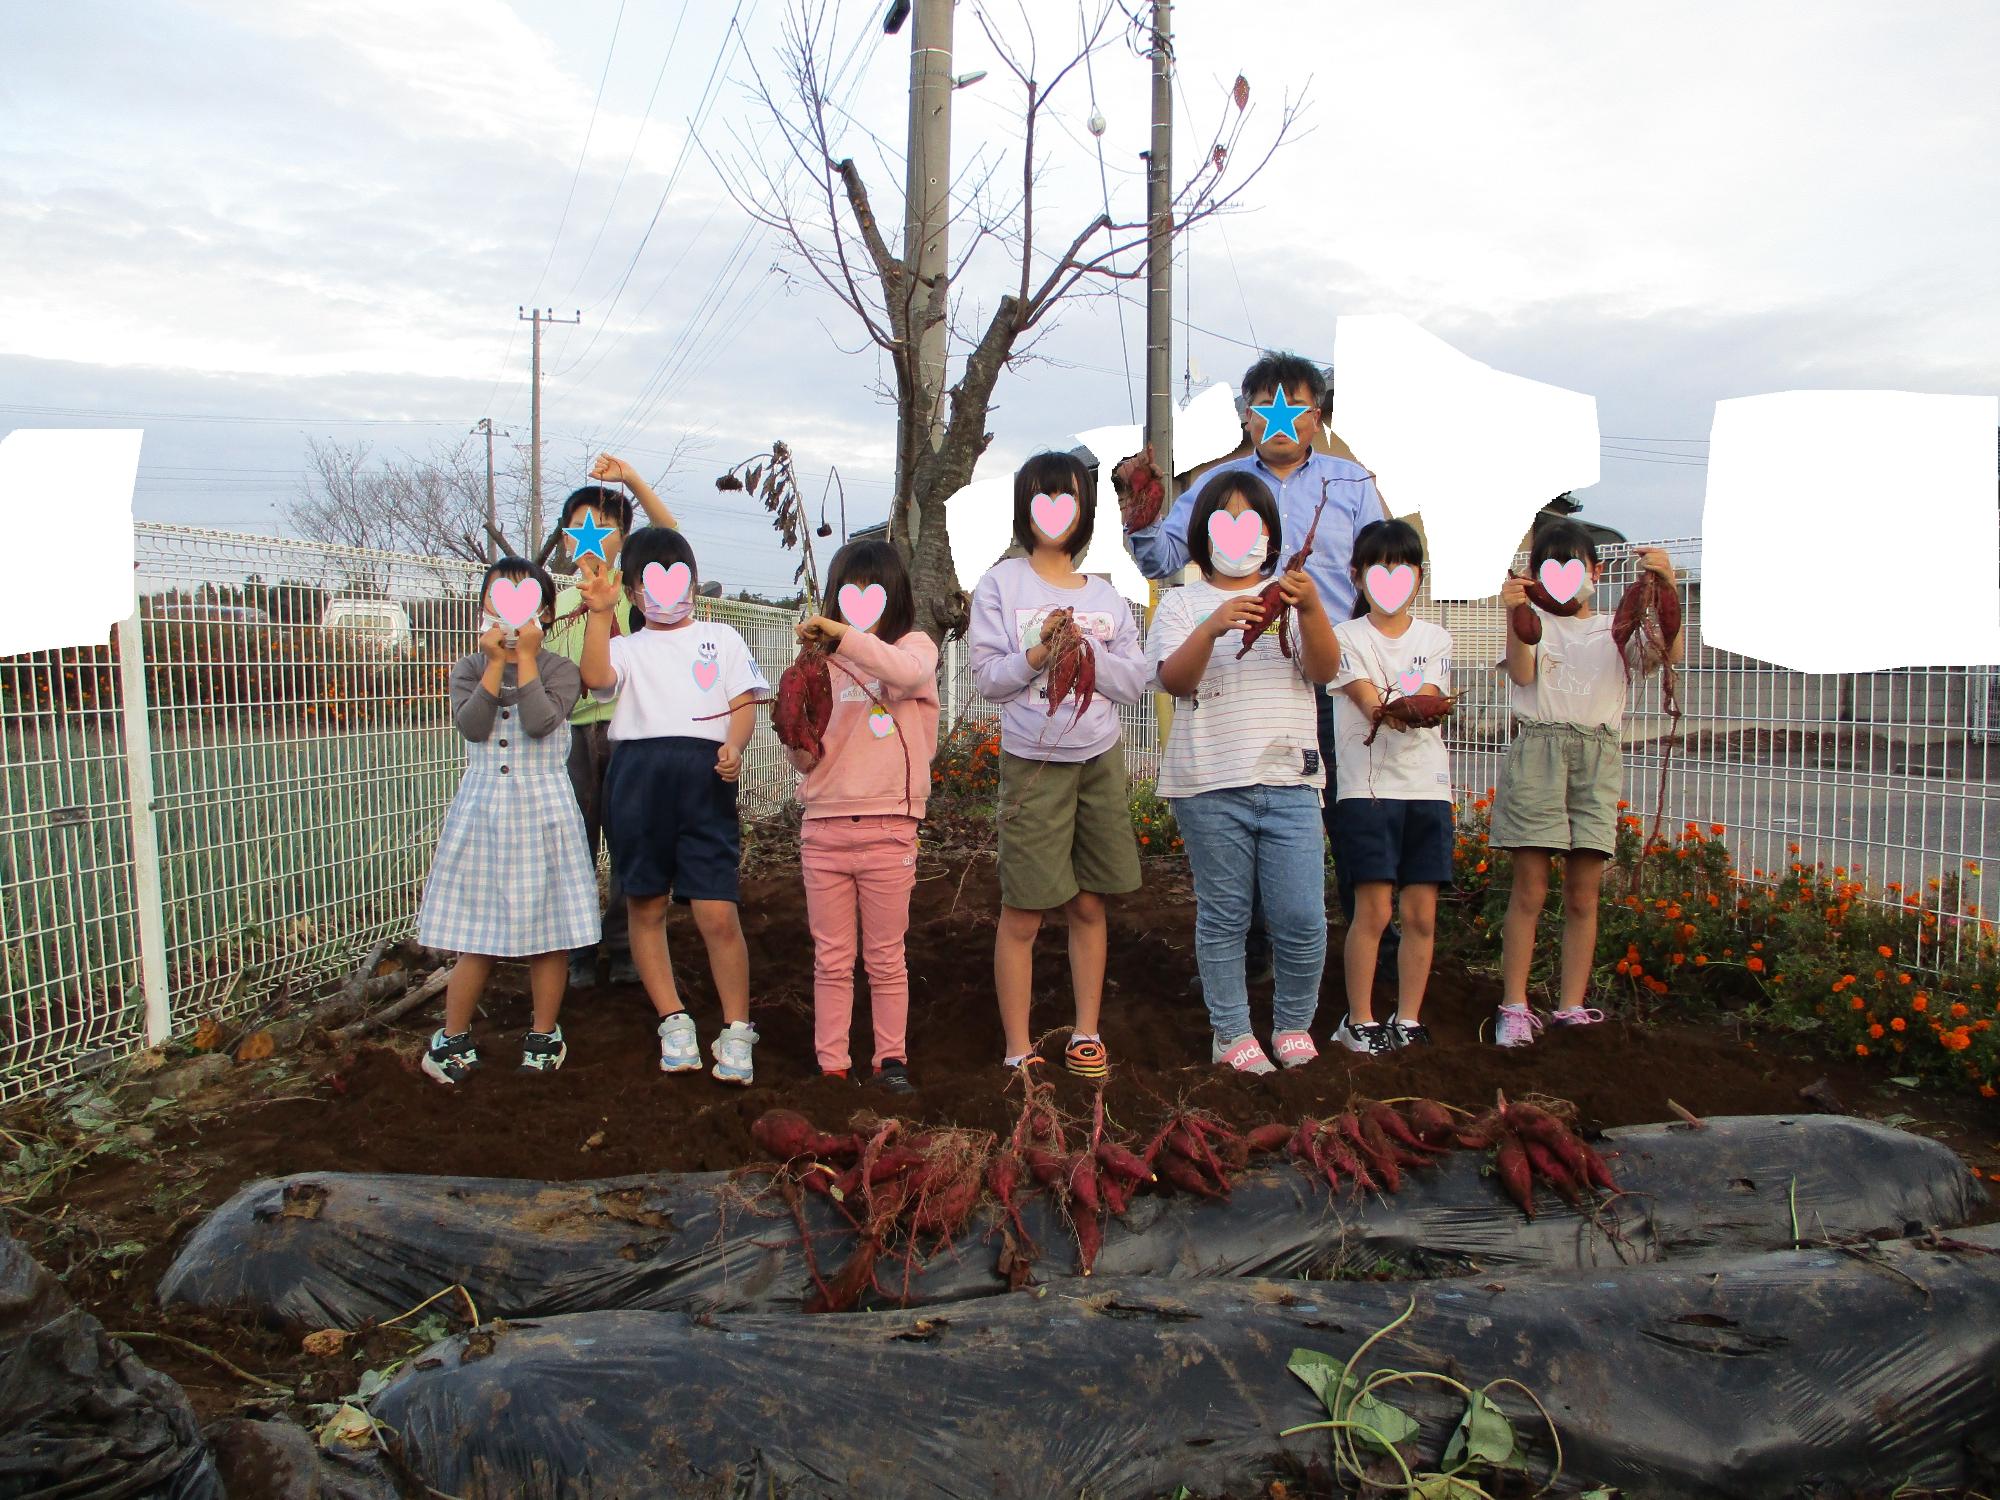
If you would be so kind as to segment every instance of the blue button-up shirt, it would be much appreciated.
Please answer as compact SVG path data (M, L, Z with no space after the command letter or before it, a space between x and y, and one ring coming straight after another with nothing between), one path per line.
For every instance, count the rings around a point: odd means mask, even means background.
M1200 489L1217 475L1237 470L1254 473L1270 487L1277 501L1282 529L1281 563L1302 545L1324 490L1327 501L1304 569L1315 584L1331 618L1336 622L1348 618L1356 597L1350 571L1355 535L1364 525L1387 516L1369 472L1354 462L1317 451L1282 481L1255 453L1205 472L1193 488L1177 497L1167 514L1152 525L1127 534L1128 547L1141 572L1150 579L1175 579L1188 560L1187 530Z

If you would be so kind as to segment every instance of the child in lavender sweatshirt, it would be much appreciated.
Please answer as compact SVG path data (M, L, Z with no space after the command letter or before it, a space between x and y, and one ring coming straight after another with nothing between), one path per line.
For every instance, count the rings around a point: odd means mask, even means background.
M1079 573L1074 563L1090 546L1096 487L1093 474L1072 455L1051 452L1031 457L1015 475L1014 537L1027 556L1002 560L986 573L974 590L968 639L971 673L981 695L1002 706L998 872L1003 904L995 944L995 978L1009 1067L1029 1061L1033 946L1045 911L1065 910L1076 1016L1064 1061L1071 1072L1093 1079L1107 1075L1109 1058L1098 1030L1108 941L1103 896L1135 890L1140 876L1116 704L1139 703L1150 675L1130 609L1108 582ZM1069 609L1096 652L1096 700L1078 717L1068 698L1050 712L1041 622L1057 609Z
M800 639L830 643L834 706L819 758L792 751L801 779L801 864L815 953L815 1048L822 1073L848 1077L857 945L869 977L875 1080L893 1093L913 1092L907 1071L908 978L904 943L915 876L918 825L925 812L939 717L936 644L914 625L913 594L905 566L892 544L859 540L841 547L829 565L821 615L799 626Z

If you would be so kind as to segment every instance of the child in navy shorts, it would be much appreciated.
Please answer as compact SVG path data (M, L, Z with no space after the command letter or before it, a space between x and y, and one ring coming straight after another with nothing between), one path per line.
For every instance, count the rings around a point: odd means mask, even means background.
M628 903L632 957L659 1017L660 1067L668 1073L700 1069L699 1037L675 987L664 924L669 898L689 905L705 944L725 1023L712 1045L715 1079L741 1085L752 1083L756 1032L749 1022L748 955L737 909L740 848L737 795L743 752L755 728L756 703L771 691L741 635L725 624L693 619L698 578L696 560L687 540L673 528L654 526L639 531L624 543L617 572L587 558L581 591L590 611L581 663L583 685L618 702L607 734L613 748L604 787L606 833L616 877ZM622 592L645 617L645 628L614 638L610 616Z
M1389 697L1450 693L1451 637L1443 626L1411 616L1424 565L1421 537L1401 520L1383 520L1365 526L1356 536L1352 567L1357 587L1355 615L1335 628L1341 663L1330 685L1334 692L1337 799L1333 831L1336 863L1354 883L1356 902L1343 953L1349 1011L1332 1039L1354 1051L1378 1055L1431 1040L1419 1018L1433 953L1437 896L1453 875L1454 832L1450 763L1439 727L1407 727L1395 720L1377 721L1377 711ZM1398 960L1398 1014L1386 1024L1374 1021L1371 993L1380 942L1399 887L1402 934Z

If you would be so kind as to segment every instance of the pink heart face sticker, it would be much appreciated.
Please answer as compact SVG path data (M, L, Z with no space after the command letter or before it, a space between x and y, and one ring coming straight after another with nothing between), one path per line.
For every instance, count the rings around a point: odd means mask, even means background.
M1234 516L1219 510L1210 515L1208 528L1212 551L1233 562L1246 558L1263 535L1263 522L1254 511L1246 510Z
M1573 559L1561 564L1550 558L1542 563L1539 570L1539 580L1549 595L1559 603L1567 603L1576 596L1585 578L1586 567L1582 559Z
M870 708L868 719L868 727L872 736L878 739L887 738L895 732L895 725L892 717L888 710L879 705L875 705Z
M1035 529L1052 541L1060 541L1070 532L1078 517L1078 503L1075 495L1068 493L1036 496L1031 503L1031 519Z
M843 585L836 596L841 618L853 628L863 631L871 629L881 618L886 608L886 591L880 583L860 588L852 584Z
M1404 696L1413 696L1420 691L1423 685L1423 677L1421 671L1407 671L1399 674L1398 685L1401 692Z
M642 572L643 589L654 608L669 612L676 608L686 599L691 583L691 574L686 564L679 561L666 568L656 562L649 562Z
M1417 587L1417 573L1409 564L1399 564L1389 569L1378 564L1370 566L1365 575L1365 585L1369 599L1385 614L1394 614L1408 602Z
M492 610L512 629L519 630L537 614L541 606L542 592L539 582L532 578L522 579L494 578L489 593Z
M694 680L701 691L706 692L713 688L719 676L719 663L712 660L698 660L693 667Z

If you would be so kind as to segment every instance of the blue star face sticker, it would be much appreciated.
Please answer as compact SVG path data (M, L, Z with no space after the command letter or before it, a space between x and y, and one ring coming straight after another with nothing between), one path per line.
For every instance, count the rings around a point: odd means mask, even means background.
M1252 405L1247 409L1264 420L1266 438L1280 433L1298 442L1297 424L1304 415L1314 409L1309 405L1290 405L1288 393L1280 389L1270 401L1262 405Z
M582 525L562 528L574 544L576 558L595 557L601 561L608 562L603 546L604 539L614 533L613 529L600 525L587 510Z

